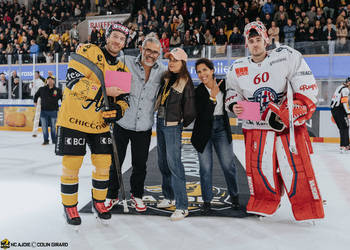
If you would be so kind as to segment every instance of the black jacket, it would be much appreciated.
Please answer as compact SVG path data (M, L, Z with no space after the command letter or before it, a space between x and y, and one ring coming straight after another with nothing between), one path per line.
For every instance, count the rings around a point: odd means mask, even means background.
M196 116L194 91L194 87L191 79L186 80L182 79L179 79L171 86L169 95L165 101L165 126L173 126L177 125L182 122L183 122L184 127L188 126L195 118ZM155 107L156 111L159 108L161 100L163 90L165 82L170 79L163 79L161 85L158 95Z
M196 106L197 114L192 133L191 141L194 147L197 151L201 153L204 151L205 147L211 136L212 129L213 125L214 112L215 106L214 102L209 99L209 94L204 84L202 83L195 89L195 102ZM230 144L232 141L232 135L228 115L223 104L224 123L228 141ZM223 95L223 103L224 103L226 96L226 91L225 82L222 83L219 87Z
M58 111L58 102L59 98L62 102L62 91L58 88L54 86L51 90L48 85L47 85L40 88L39 88L34 97L34 102L35 104L40 96L41 100L41 110L48 111Z

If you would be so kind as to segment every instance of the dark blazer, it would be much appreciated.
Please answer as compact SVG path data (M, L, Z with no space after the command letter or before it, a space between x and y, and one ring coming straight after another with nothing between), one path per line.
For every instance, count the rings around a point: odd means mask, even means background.
M202 153L205 147L211 136L212 129L213 125L213 121L215 105L209 98L209 94L204 84L202 83L195 89L195 102L197 114L194 126L192 133L191 141L194 147L198 152ZM231 127L230 127L228 115L223 104L223 110L225 127L227 136L228 142L231 143L232 139ZM219 87L223 94L223 103L226 98L226 92L225 79Z

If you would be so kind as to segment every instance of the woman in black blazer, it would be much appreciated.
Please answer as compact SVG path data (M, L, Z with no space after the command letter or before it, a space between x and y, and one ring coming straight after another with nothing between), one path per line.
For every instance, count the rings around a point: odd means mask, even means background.
M210 210L210 203L213 197L212 188L213 149L214 146L227 184L228 192L231 198L232 206L235 209L239 209L238 192L236 177L236 168L234 164L234 156L232 146L232 138L228 115L224 107L224 102L226 93L224 80L217 82L214 76L214 66L212 62L205 58L198 59L195 65L196 71L201 83L195 90L195 101L197 114L192 134L191 141L198 153L200 168L200 177L202 196L204 202L201 208L202 215L208 214Z

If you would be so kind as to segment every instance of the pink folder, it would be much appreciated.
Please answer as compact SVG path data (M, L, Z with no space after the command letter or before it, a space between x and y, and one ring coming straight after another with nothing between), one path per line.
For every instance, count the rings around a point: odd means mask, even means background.
M131 73L129 72L111 71L107 70L105 74L105 81L106 87L117 87L124 91L128 93L130 92L131 82Z
M261 120L260 109L260 103L256 102L242 101L238 101L237 104L239 104L242 106L243 106L244 111L239 115L238 116L239 119L246 120L250 120L259 121Z

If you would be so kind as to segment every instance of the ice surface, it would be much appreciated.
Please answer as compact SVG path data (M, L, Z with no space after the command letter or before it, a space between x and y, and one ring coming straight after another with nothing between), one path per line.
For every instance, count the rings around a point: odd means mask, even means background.
M82 214L82 224L78 233L65 224L61 202L59 180L61 169L61 158L54 155L54 145L42 146L42 136L33 139L30 132L0 131L0 195L1 199L0 214L0 241L6 238L11 242L66 242L70 245L59 249L99 249L103 250L114 249L183 249L257 249L261 250L268 249L300 249L324 249L341 250L350 249L350 154L344 155L338 153L338 144L313 144L315 152L313 156L314 167L323 197L327 202L325 219L317 222L315 226L308 222L296 223L292 215L288 201L284 197L281 207L273 217L266 218L261 221L254 217L250 217L242 219L234 218L200 217L190 218L177 222L171 222L168 217L146 216L113 215L110 225L106 226L99 224L93 216L88 214ZM79 209L90 200L91 178L92 165L89 156L86 156L80 173L79 196ZM234 141L233 146L236 154L240 161L244 163L244 148L243 141ZM125 166L130 166L130 156L125 161ZM153 137L151 148L155 145L155 137Z

